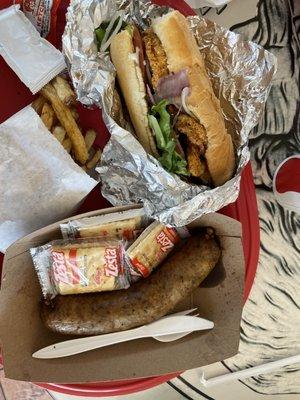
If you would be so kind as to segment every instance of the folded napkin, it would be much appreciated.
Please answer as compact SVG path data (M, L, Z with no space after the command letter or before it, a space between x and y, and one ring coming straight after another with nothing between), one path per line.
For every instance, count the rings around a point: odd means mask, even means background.
M6 9L0 11L0 53L8 64L18 76L23 83L30 89L33 94L37 93L40 89L54 77L66 68L64 57L60 51L59 51L46 40L42 38L36 29L20 9L20 5L14 5Z
M0 125L0 186L1 190L0 203L0 251L4 251L12 242L33 231L70 215L84 198L98 182L91 178L79 167L56 139L47 129L37 114L30 105L16 114Z

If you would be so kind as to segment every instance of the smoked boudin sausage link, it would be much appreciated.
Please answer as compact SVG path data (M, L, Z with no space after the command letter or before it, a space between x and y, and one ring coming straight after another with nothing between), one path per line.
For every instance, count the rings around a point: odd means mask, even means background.
M221 252L219 245L213 235L204 233L188 238L179 250L175 252L150 276L132 285L129 289L103 293L62 296L58 295L53 301L52 306L42 305L41 316L47 327L53 331L65 334L76 335L94 335L126 330L152 322L171 312L176 305L198 287L218 262Z

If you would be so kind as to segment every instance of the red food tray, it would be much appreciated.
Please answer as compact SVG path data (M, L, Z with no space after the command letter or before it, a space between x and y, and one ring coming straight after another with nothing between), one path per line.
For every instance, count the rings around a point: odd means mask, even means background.
M245 168L242 175L240 194L236 202L220 210L221 213L236 219L242 223L244 256L245 260L245 277L244 300L246 301L251 289L256 271L258 260L260 239L258 213L255 190L250 162ZM40 387L67 394L88 397L111 396L128 394L151 388L178 376L179 372L174 372L173 374L139 379L81 384L71 384L39 383ZM5 97L1 95L0 114L0 124L32 101L33 97L30 92L1 58L0 63L0 87L1 93L5 93ZM109 138L109 134L102 120L100 110L89 110L78 107L82 129L93 128L99 133L96 144L103 147ZM110 203L101 196L99 185L89 195L77 213L109 207ZM181 0L155 0L157 4L166 5L176 8L186 16L195 14L194 10ZM65 24L65 17L68 1L63 0L58 10L57 21L57 39L55 44L59 43ZM0 9L5 8L11 5L11 1L2 0ZM0 269L2 264L3 256L0 252Z

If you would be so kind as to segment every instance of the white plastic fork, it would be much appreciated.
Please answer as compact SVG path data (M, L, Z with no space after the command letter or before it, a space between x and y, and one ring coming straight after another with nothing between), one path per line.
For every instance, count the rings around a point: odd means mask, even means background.
M178 340L191 333L191 331L189 332L179 333L175 334L160 336L153 336L153 340L154 339L161 342L169 342L173 341ZM168 315L165 317L163 318L167 318L171 316L184 315L190 315L197 310L197 308L193 308L193 309L186 310L181 312L175 313ZM199 316L199 313L195 314L192 315L196 317Z

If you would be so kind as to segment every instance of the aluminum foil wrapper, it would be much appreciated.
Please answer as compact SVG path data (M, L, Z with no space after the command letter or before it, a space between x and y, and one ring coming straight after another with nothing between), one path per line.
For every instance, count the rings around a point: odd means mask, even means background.
M100 166L98 170L102 181L102 193L114 206L142 202L148 215L157 219L163 223L175 226L183 226L200 216L215 211L236 200L238 196L242 170L249 160L248 137L251 130L257 123L262 113L269 90L271 81L276 69L276 60L273 55L257 44L243 40L242 36L232 32L206 19L196 16L187 17L203 56L215 93L220 100L228 132L231 134L236 148L237 162L237 169L234 177L222 186L213 189L185 182L178 177L166 171L155 158L147 154L129 130L123 129L118 123L119 119L114 98L115 71L108 54L98 53L94 38L94 29L104 21L109 20L118 9L124 9L126 22L133 21L143 27L150 19L168 12L169 8L156 6L149 1L73 0L67 14L67 23L63 38L63 49L69 63L70 71L79 100L86 105L96 104L102 108L104 121L112 137L104 149Z

